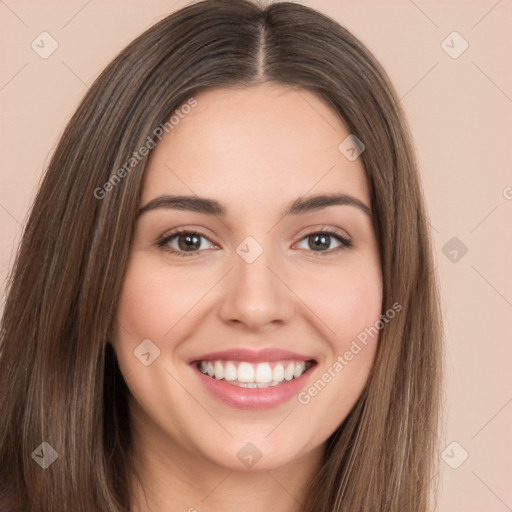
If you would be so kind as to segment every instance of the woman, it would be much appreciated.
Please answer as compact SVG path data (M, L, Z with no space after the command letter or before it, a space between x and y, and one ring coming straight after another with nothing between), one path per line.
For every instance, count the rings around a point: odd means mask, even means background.
M3 315L0 359L1 443L0 509L4 511L159 511L192 510L427 511L431 504L439 399L441 324L425 207L407 127L385 72L356 38L325 15L295 3L278 3L265 8L244 0L210 0L188 6L159 22L128 46L97 79L69 123L54 154L34 204L17 257Z

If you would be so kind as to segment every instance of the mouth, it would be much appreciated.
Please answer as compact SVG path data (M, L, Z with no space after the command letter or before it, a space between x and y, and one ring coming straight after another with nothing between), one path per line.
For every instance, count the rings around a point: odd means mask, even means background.
M199 356L187 361L205 387L211 394L225 403L238 408L255 409L273 407L286 401L299 392L303 388L317 364L316 359L287 351L272 349L268 349L257 352L250 351L243 349L238 349Z
M268 361L255 364L247 361L202 360L194 363L195 368L203 374L213 379L220 381L224 380L228 384L240 387L258 389L276 386L289 382L300 377L313 366L317 363L313 360L304 361L286 360L275 362Z

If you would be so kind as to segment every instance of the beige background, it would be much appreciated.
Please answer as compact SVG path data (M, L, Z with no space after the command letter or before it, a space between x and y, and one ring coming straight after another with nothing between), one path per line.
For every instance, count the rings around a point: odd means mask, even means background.
M512 329L512 235L512 176L510 172L512 120L512 75L510 66L512 51L512 0L451 2L415 0L356 2L329 0L301 1L330 15L354 33L372 50L391 76L410 121L420 161L432 225L446 321L447 351L446 423L441 464L442 489L438 507L439 512L504 512L512 510L512 439L511 333ZM0 278L3 286L28 210L49 155L73 110L102 68L133 38L162 17L189 2L180 1L74 1L48 2L0 0L0 32L2 65L0 77L1 138L0 209ZM60 46L48 59L42 59L30 46L43 30L49 32ZM446 37L456 30L470 47L456 59L447 54L462 50L464 42L456 36ZM454 236L468 248L465 255L446 243ZM466 451L470 456L462 463Z

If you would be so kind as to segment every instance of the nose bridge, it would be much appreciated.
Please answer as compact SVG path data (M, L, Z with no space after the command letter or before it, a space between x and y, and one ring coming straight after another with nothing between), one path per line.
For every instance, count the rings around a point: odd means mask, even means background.
M231 273L231 284L227 289L223 302L221 313L225 321L244 323L251 328L278 321L285 321L291 313L291 298L285 286L277 276L280 266L277 252L272 249L271 244L268 238L260 242L252 236L248 236L237 246L233 258L234 269Z

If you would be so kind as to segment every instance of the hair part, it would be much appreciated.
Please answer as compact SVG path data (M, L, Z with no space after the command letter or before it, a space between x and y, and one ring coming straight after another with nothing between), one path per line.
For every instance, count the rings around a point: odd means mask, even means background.
M375 361L366 386L354 408L326 444L324 464L309 487L304 511L326 512L377 510L383 512L428 511L435 465L441 378L441 318L426 211L410 136L393 87L376 59L354 36L330 18L307 7L291 2L275 3L263 8L247 0L209 0L195 3L168 16L136 39L111 62L93 84L65 129L46 172L26 226L11 275L1 326L0 365L0 466L0 509L15 512L99 511L130 512L130 472L135 472L130 456L130 427L127 404L128 390L108 341L113 325L137 213L147 156L143 156L100 200L93 192L111 179L171 114L191 97L211 88L244 87L273 82L311 91L323 99L366 147L362 156L369 187L383 279L383 312L398 301L403 310L381 330ZM58 452L59 461L44 471L32 461L31 452L44 440Z

